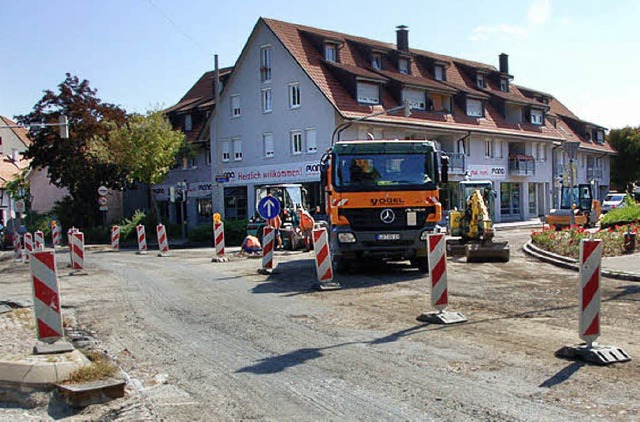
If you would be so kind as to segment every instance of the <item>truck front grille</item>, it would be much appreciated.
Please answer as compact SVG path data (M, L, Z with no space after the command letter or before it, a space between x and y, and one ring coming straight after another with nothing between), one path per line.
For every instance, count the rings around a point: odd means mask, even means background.
M423 227L425 221L429 213L435 213L434 207L427 207L419 211L416 211L416 225L408 225L407 218L407 211L411 211L411 209L401 208L391 208L395 215L395 220L387 224L381 220L381 212L385 209L381 208L345 209L341 209L339 212L340 215L348 219L353 230L360 231L387 231L411 229L417 229Z

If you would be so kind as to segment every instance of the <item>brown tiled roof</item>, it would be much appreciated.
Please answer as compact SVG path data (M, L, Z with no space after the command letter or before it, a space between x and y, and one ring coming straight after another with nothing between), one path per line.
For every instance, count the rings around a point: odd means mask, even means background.
M0 156L0 188L4 188L6 185L6 183L15 180L19 176L21 171L25 168L29 166L30 160L23 159L22 155L20 155L20 159L14 162L9 156Z
M20 140L27 148L31 144L31 140L28 136L28 130L25 128L9 128ZM0 115L0 126L14 126L18 124L10 119L4 116Z
M213 88L215 76L215 71L207 71L198 80L181 99L178 103L164 110L165 113L175 112L177 113L181 113L198 109L203 109L210 108L214 103L214 92ZM219 70L220 77L228 76L232 71L234 67L227 67Z
M336 68L351 75L371 78L372 74L407 85L420 86L427 90L455 92L460 91L478 98L489 99L493 97L527 106L536 106L550 109L550 114L573 118L578 118L551 96L548 106L538 101L530 94L536 92L527 88L520 89L516 84L510 84L510 92L501 92L497 79L498 70L494 66L416 49L410 49L411 63L411 75L405 75L398 72L394 59L400 54L407 54L396 50L396 45L359 37L261 17L257 25L262 22L271 30L337 111L346 119L362 118L374 112L383 110L382 106L360 105L339 80L342 75ZM453 114L446 114L416 110L408 119L401 114L376 116L367 120L451 130L497 133L516 136L522 136L561 142L565 140L581 138L569 126L560 121L556 127L548 118L542 126L524 122L517 124L507 122L501 111L488 102L485 107L486 115L481 118L469 117L456 103ZM326 63L321 50L321 40L328 40L339 43L339 63ZM373 50L388 51L383 60L383 70L371 69L368 52ZM487 87L479 90L469 74L469 68L487 72ZM433 78L431 66L436 61L446 64L446 81L437 81ZM388 89L382 89L382 102L388 109L399 104ZM584 147L609 152L613 151L609 145L599 145L586 142Z

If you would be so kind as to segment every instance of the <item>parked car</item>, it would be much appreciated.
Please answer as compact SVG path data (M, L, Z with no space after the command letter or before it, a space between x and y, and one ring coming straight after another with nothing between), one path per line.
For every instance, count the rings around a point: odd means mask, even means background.
M602 214L606 213L611 210L614 209L625 206L626 202L627 194L621 193L616 193L612 192L607 195L604 199L602 203Z

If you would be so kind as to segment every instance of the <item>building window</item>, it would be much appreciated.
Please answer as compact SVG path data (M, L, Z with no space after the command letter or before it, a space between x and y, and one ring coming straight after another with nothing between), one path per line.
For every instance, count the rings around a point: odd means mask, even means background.
M296 108L300 107L301 100L300 95L300 90L299 83L295 83L289 84L289 107L292 108Z
M382 69L382 55L379 53L373 53L372 56L372 60L371 64L372 68L380 70Z
M261 81L263 82L267 82L271 80L272 73L271 62L271 46L262 46L261 49L261 69L260 67Z
M200 198L196 200L197 208L197 213L198 223L202 224L211 222L212 212L212 202L211 198Z
M234 161L241 161L243 157L242 150L242 143L240 137L236 137L232 138L232 144L234 157Z
M303 150L302 147L302 133L299 131L293 131L290 133L291 141L291 146L292 154L296 155L301 154Z
M272 111L272 92L270 88L267 88L262 90L262 109L263 113L267 113Z
M263 141L264 151L264 155L266 158L270 158L274 156L274 149L273 134L271 133L265 133L262 135Z
M493 156L493 141L491 140L485 140L485 158L492 158Z
M409 61L407 58L399 58L398 60L398 64L399 72L402 74L410 74Z
M336 62L338 61L337 52L337 45L335 44L328 43L326 44L325 45L325 59L330 62Z
M500 90L504 92L509 92L509 83L507 79L506 78L502 78L500 81Z
M482 117L484 115L483 102L482 100L474 99L467 98L466 105L466 112L468 116L478 117Z
M317 132L315 128L305 129L306 147L307 154L308 153L316 153L317 151Z
M481 73L478 73L476 77L476 83L478 88L482 88L481 89L486 87L485 82L485 75Z
M604 136L604 131L602 130L597 130L596 138L598 143L599 143L603 144L604 142L605 137Z
M502 147L502 142L499 140L494 140L493 153L494 154L493 157L495 158L499 158L499 159L503 158Z
M212 149L209 148L205 149L204 158L204 165L210 165L211 163L211 150Z
M435 79L439 81L443 81L446 79L445 76L445 71L444 66L440 65L435 65L434 68L434 75Z
M542 125L543 123L543 111L541 110L532 109L530 113L531 121L532 124L537 125Z
M236 117L240 116L241 112L240 105L240 96L238 95L233 95L229 98L231 98L231 115L232 117Z
M546 155L547 149L545 144L543 143L537 143L536 152L536 158L540 161L546 161Z
M377 84L363 83L357 83L357 102L365 104L379 104L379 87Z
M451 113L452 109L452 97L439 94L430 93L428 96L428 102L429 110L438 112Z
M186 114L188 115L185 115L184 124L184 130L187 131L191 131L192 129L192 117L190 114Z
M222 162L226 162L230 161L230 147L229 140L224 138L221 142L221 152Z
M426 110L426 93L424 90L414 89L405 88L402 92L403 102L408 100L412 109L422 110Z

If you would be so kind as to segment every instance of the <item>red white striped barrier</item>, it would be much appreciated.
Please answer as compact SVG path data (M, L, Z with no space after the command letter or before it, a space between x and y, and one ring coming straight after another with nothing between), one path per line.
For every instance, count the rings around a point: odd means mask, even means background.
M602 241L598 239L591 240L583 239L580 245L580 259L579 278L580 282L579 295L580 314L579 317L579 337L586 342L591 343L595 341L600 335L600 281L601 273Z
M25 256L26 262L30 262L30 255L34 250L34 248L33 237L31 233L27 232L28 233L25 233L23 238L24 242Z
M37 251L43 251L45 247L44 239L44 235L42 231L37 231L34 233L35 249Z
M600 335L600 280L601 276L602 240L594 238L593 231L590 239L582 239L580 243L579 268L579 336L585 343L572 346L566 346L556 351L556 356L572 359L577 359L602 365L630 361L630 357L623 349L613 346L605 346L594 343Z
M159 246L159 252L160 250L159 256L164 256L169 253L168 238L167 240L166 229L163 224L158 224L156 230L157 234L157 238Z
M262 268L262 272L272 269L273 265L273 254L275 242L275 229L270 226L265 226L263 230L263 247Z
M225 246L224 231L224 222L214 222L214 238L215 252L217 257L221 257L224 256L225 250L224 251Z
M76 227L71 227L67 232L67 243L69 247L69 252L70 260L72 268L73 268L74 259L73 252L72 244L73 240L72 237L73 233L75 233L79 231Z
M70 234L70 241L71 259L72 269L77 270L83 270L85 266L84 259L84 234L76 230Z
M22 247L20 237L20 236L16 231L13 236L14 261L22 261Z
M427 250L428 264L430 276L430 288L431 304L438 312L429 312L421 314L417 319L424 322L443 324L450 324L466 322L467 318L461 312L456 312L444 311L448 306L448 287L446 261L446 238L444 233L436 233L427 235Z
M313 246L315 258L316 270L319 284L333 281L333 272L330 252L329 251L327 230L323 228L313 229Z
M30 270L33 282L34 310L37 323L37 335L39 340L49 343L53 343L63 336L63 329L61 311L61 303L58 285L55 257L54 251L39 251L33 253L30 263Z
M120 235L120 227L116 225L114 225L113 227L112 225L111 236L111 245L113 250L119 251Z
M142 253L147 251L147 244L146 239L145 226L143 225L138 225L136 227L138 243L138 249L139 249L138 253Z
M433 307L440 311L444 310L448 305L448 290L447 281L446 258L446 252L445 235L440 233L428 235L428 259L431 282L431 303Z
M61 242L61 238L62 228L59 226L55 226L53 227L52 228L52 241L53 247L59 246Z

